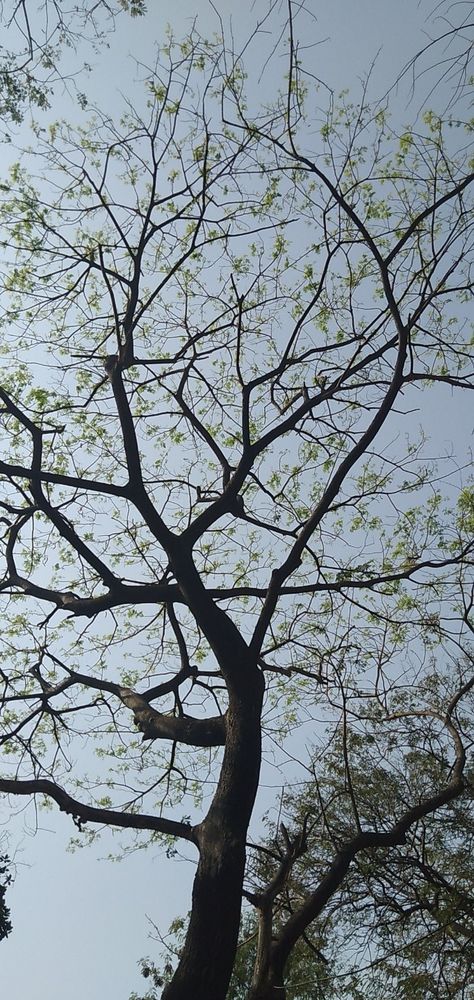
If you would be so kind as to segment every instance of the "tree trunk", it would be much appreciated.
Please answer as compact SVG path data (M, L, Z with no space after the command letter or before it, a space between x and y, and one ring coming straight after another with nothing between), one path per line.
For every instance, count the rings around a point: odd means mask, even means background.
M286 1000L286 990L283 975L278 973L274 970L269 969L265 977L264 977L257 983L252 985L247 995L247 1000Z
M260 671L243 665L241 671L247 682L239 685L239 691L230 693L227 717L227 735L222 768L215 796L205 820L196 831L200 852L200 857L193 888L191 917L180 961L173 978L163 992L163 1000L225 1000L234 963L238 939L245 860L246 835L258 785L261 756L261 713L264 685Z
M274 980L269 978L263 983L258 986L252 986L247 995L247 1000L286 1000L287 996L283 978L278 977Z
M286 993L284 977L284 962L279 961L279 955L273 956L272 941L267 940L263 942L261 961L257 960L253 980L247 995L247 1000L286 1000ZM271 921L268 929L271 934ZM276 957L276 961L271 959Z

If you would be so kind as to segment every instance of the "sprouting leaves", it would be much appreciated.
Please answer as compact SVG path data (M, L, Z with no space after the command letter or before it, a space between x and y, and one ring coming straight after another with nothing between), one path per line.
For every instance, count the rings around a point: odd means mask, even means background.
M2 343L9 371L2 371L0 489L5 614L2 639L4 763L17 777L34 765L34 773L67 783L80 802L92 803L112 826L117 807L130 817L176 815L176 824L200 823L217 786L229 710L261 725L246 695L267 686L262 728L265 758L278 774L317 772L314 760L296 761L308 733L321 735L320 791L329 797L321 872L357 822L356 791L362 820L383 831L393 810L421 795L448 766L417 776L428 730L388 717L430 703L422 678L431 649L440 659L469 649L465 633L470 600L467 575L473 501L451 453L432 433L435 413L472 379L466 343L472 221L465 149L444 138L447 126L435 113L397 129L385 101L373 104L345 94L323 98L297 61L283 88L259 107L246 67L218 41L204 41L195 29L183 43L168 37L153 74L147 68L141 96L113 118L96 109L87 124L61 121L35 127L34 143L3 181L0 207ZM158 842L172 855L175 835L137 822L133 847ZM132 16L143 13L143 4L120 4ZM81 752L86 743L94 751L81 771ZM70 812L81 827L80 807Z

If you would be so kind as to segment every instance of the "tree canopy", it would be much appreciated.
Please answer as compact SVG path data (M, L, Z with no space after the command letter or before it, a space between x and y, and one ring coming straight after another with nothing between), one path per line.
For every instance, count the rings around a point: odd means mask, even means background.
M389 109L394 91L374 102L367 81L358 95L334 94L316 78L299 41L312 21L301 7L274 5L240 55L224 38L208 41L194 29L185 41L162 44L154 70L143 69L142 104L130 98L119 114L77 108L77 120L33 123L33 139L1 183L0 236L3 251L0 500L3 535L0 792L54 804L73 818L80 841L106 826L123 830L123 843L186 844L197 860L189 920L170 977L148 967L167 1000L241 997L257 1000L320 995L469 997L468 964L472 949L472 818L469 814L472 735L472 565L474 502L463 455L437 446L441 412L461 424L458 396L473 386L468 308L472 293L472 125L465 112L468 74L462 54L466 23L443 34L456 48L442 64L451 84L440 100L434 90L403 127ZM266 836L257 837L251 822L258 790L270 772L279 778ZM432 42L397 81L420 78L437 64ZM249 53L268 47L258 87ZM250 944L237 949L243 901ZM277 86L272 74L284 51L287 66Z

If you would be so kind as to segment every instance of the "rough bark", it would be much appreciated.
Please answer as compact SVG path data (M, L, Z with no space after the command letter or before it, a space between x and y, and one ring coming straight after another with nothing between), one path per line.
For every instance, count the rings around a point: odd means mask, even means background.
M213 802L204 821L195 831L200 851L200 857L193 888L191 919L179 965L171 983L164 989L163 1000L225 1000L235 958L239 928L245 859L245 844L248 825L257 790L261 755L260 718L263 694L263 677L257 669L246 670L243 663L242 672L247 674L244 690L231 695L227 717L227 738L221 775Z
M268 974L264 981L257 984L251 987L247 995L247 1000L287 1000L287 994L282 974L271 968L268 970Z

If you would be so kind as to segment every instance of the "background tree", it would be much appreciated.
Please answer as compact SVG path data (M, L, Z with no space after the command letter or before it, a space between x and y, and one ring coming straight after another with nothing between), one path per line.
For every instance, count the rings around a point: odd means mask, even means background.
M6 892L12 878L10 858L6 855L0 855L0 941L8 936L12 929L9 906L8 908L6 901Z
M257 856L257 887L247 896L258 908L261 939L265 932L265 920L273 924L268 960L270 964L287 945L294 923L305 919L306 968L301 962L299 981L289 995L300 996L300 989L319 982L325 996L370 997L469 997L474 925L474 886L472 864L472 783L468 775L464 792L438 808L434 820L420 809L407 826L410 802L448 785L453 776L442 728L457 742L456 730L451 725L453 702L445 713L432 707L453 681L435 672L419 692L421 704L425 697L432 708L409 712L404 703L396 715L401 728L387 731L375 713L369 723L348 733L338 732L323 760L316 754L313 783L287 796L285 804L289 833L285 825ZM470 713L457 721L466 733L473 731ZM327 881L332 882L330 896L321 906L321 891ZM406 837L396 836L406 822ZM345 874L349 855L353 859Z
M442 664L470 651L465 640L471 603L472 499L449 455L436 467L419 423L448 401L450 391L471 387L465 305L472 289L470 192L473 176L462 115L430 113L398 133L383 102L324 99L301 66L290 9L288 74L284 91L258 109L246 94L246 70L232 51L197 36L164 49L155 72L144 81L145 109L126 108L118 124L98 112L86 127L36 127L34 152L26 152L5 183L1 217L5 255L3 331L13 368L1 378L4 453L1 462L5 573L2 586L7 623L2 634L2 773L0 791L54 801L82 829L106 825L170 845L177 837L198 851L190 919L178 965L163 997L225 998L235 959L243 893L262 914L251 1000L283 999L290 956L329 904L365 863L370 876L465 790L467 740L461 719L473 682L465 667L430 687L430 655ZM297 722L321 734L320 757L337 754L336 782L345 784L340 816L321 800L328 817L304 894L274 924L274 904L306 850L310 819L281 838L275 867L258 892L244 886L248 829L261 774L262 738L268 767L280 743L290 751ZM399 741L409 735L424 761L397 787ZM364 797L356 753L373 762L375 778ZM393 794L383 803L372 794L393 778ZM378 765L389 754L386 775Z
M467 773L464 792L437 811L435 820L423 816L410 826L406 839L391 850L376 845L386 843L393 820L400 817L416 794L421 800L430 788L438 789L449 781L449 756L443 732L443 717L420 707L415 717L402 709L398 714L399 730L388 728L377 713L349 733L337 729L323 755L317 746L312 759L313 779L283 795L277 824L270 822L266 841L250 846L249 873L245 897L255 908L245 915L228 1000L245 998L262 965L285 947L285 937L294 920L315 902L320 914L314 915L292 949L284 981L289 997L359 998L368 997L465 998L471 996L474 937L474 872L472 866L472 777ZM143 975L153 985L145 997L154 1000L165 980L169 979L183 944L183 921L174 921L161 968L148 960L142 964ZM444 697L453 680L435 670L418 694L432 705ZM327 872L333 875L332 894L321 906L317 900ZM345 853L356 848L351 867L344 873L338 867ZM372 834L372 846L360 849L360 826ZM458 720L466 734L473 731L470 711ZM452 674L462 679L464 666L452 664Z

